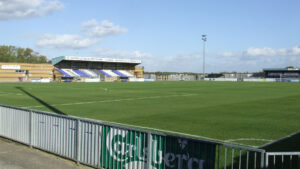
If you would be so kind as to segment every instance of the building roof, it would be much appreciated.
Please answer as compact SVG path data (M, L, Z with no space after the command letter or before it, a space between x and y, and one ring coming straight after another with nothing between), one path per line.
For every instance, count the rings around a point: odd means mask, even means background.
M141 60L126 59L108 58L89 57L84 57L72 56L60 56L52 59L52 64L55 65L60 62L63 61L76 61L93 62L98 62L115 63L123 63L136 64L140 64L141 62Z
M299 68L264 68L263 71L299 71Z

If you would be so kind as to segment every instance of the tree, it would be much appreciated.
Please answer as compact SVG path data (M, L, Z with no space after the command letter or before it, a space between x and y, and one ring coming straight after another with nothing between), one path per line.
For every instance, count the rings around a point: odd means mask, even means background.
M294 69L294 66L288 66L285 68L290 69Z
M19 47L2 45L1 47L0 45L0 62L10 62L29 63L48 63L51 61L47 61L47 60L46 56L41 55L37 52L36 52L29 48L21 48Z

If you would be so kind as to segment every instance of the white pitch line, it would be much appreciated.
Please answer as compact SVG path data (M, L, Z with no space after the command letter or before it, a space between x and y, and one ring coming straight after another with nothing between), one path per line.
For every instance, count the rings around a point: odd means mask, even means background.
M154 128L141 126L128 124L114 122L108 121L103 121L105 122L112 123L120 125L129 126L139 128L150 130L154 130L157 131L170 133L182 135L187 136L199 138L201 138L214 141L224 142L224 140L221 140L214 138L202 136L190 134L174 131L161 129Z
M109 121L104 121L102 122L112 123L120 125L128 126L144 129L157 131L169 133L181 135L186 136L197 138L205 139L207 140L220 142L227 143L234 143L234 142L226 140L222 140L214 138L203 136L196 135L185 133L175 131L160 129L148 127L134 125L122 123L113 122ZM238 143L239 145L253 147L255 148L259 146L257 146L246 144ZM254 139L253 137L252 139Z
M0 95L21 95L23 94L17 93L0 93Z
M255 141L270 142L274 140L266 139L250 138L239 138L237 139L231 139L225 140L225 142L229 142L244 141Z
M95 101L85 102L66 103L60 104L53 104L50 106L62 106L79 105L85 104L102 103L116 102L127 101L141 100L150 99L157 99L162 98L179 97L184 97L198 95L196 94L186 94L182 95L177 95L161 96L151 96L147 97L133 98L120 99L108 100ZM24 108L35 108L44 107L44 105L39 105L37 106L31 106L21 107Z

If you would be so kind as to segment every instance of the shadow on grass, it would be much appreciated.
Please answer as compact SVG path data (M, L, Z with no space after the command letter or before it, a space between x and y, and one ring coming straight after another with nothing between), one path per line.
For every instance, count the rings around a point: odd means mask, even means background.
M300 132L298 132L283 138L275 141L271 143L264 145L261 147L259 148L265 149L267 153L268 152L288 152L292 151L296 152L300 152Z
M220 164L215 168L222 169L265 169L260 165L262 165L261 161L263 153L259 152L248 151L248 152L245 150L240 150L236 148L227 148L227 153L223 150L221 150ZM225 153L226 154L226 158L225 155Z
M58 109L50 105L44 101L37 97L33 95L24 89L25 88L20 87L16 87L16 88L24 93L37 101L52 111L58 114L65 115L67 115Z
M298 132L293 134L265 145L260 148L267 150L265 151L267 152L300 152L300 132ZM295 156L279 156L273 157L275 156L270 156L268 160L269 160L269 169L278 169L276 168L282 169L280 168L287 169L299 169L300 167L300 155L299 157Z
M283 138L259 147L260 149L264 149L267 152L300 152L300 132L298 132ZM261 169L263 167L260 167L261 163L261 153L248 152L248 156L245 151L241 153L241 157L236 153L233 158L233 162L232 164L232 160L227 163L228 165L224 168L229 169L242 169L246 168L251 169L257 168ZM268 169L299 169L300 167L300 157L294 156L276 156L274 159L274 156L269 156L269 165ZM228 158L232 158L232 155L228 154Z

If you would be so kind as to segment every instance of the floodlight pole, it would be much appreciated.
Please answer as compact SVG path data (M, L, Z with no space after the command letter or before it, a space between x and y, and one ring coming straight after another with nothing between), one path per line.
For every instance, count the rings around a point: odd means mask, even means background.
M205 77L205 44L207 39L207 35L203 34L205 35L202 35L203 45L203 81Z

